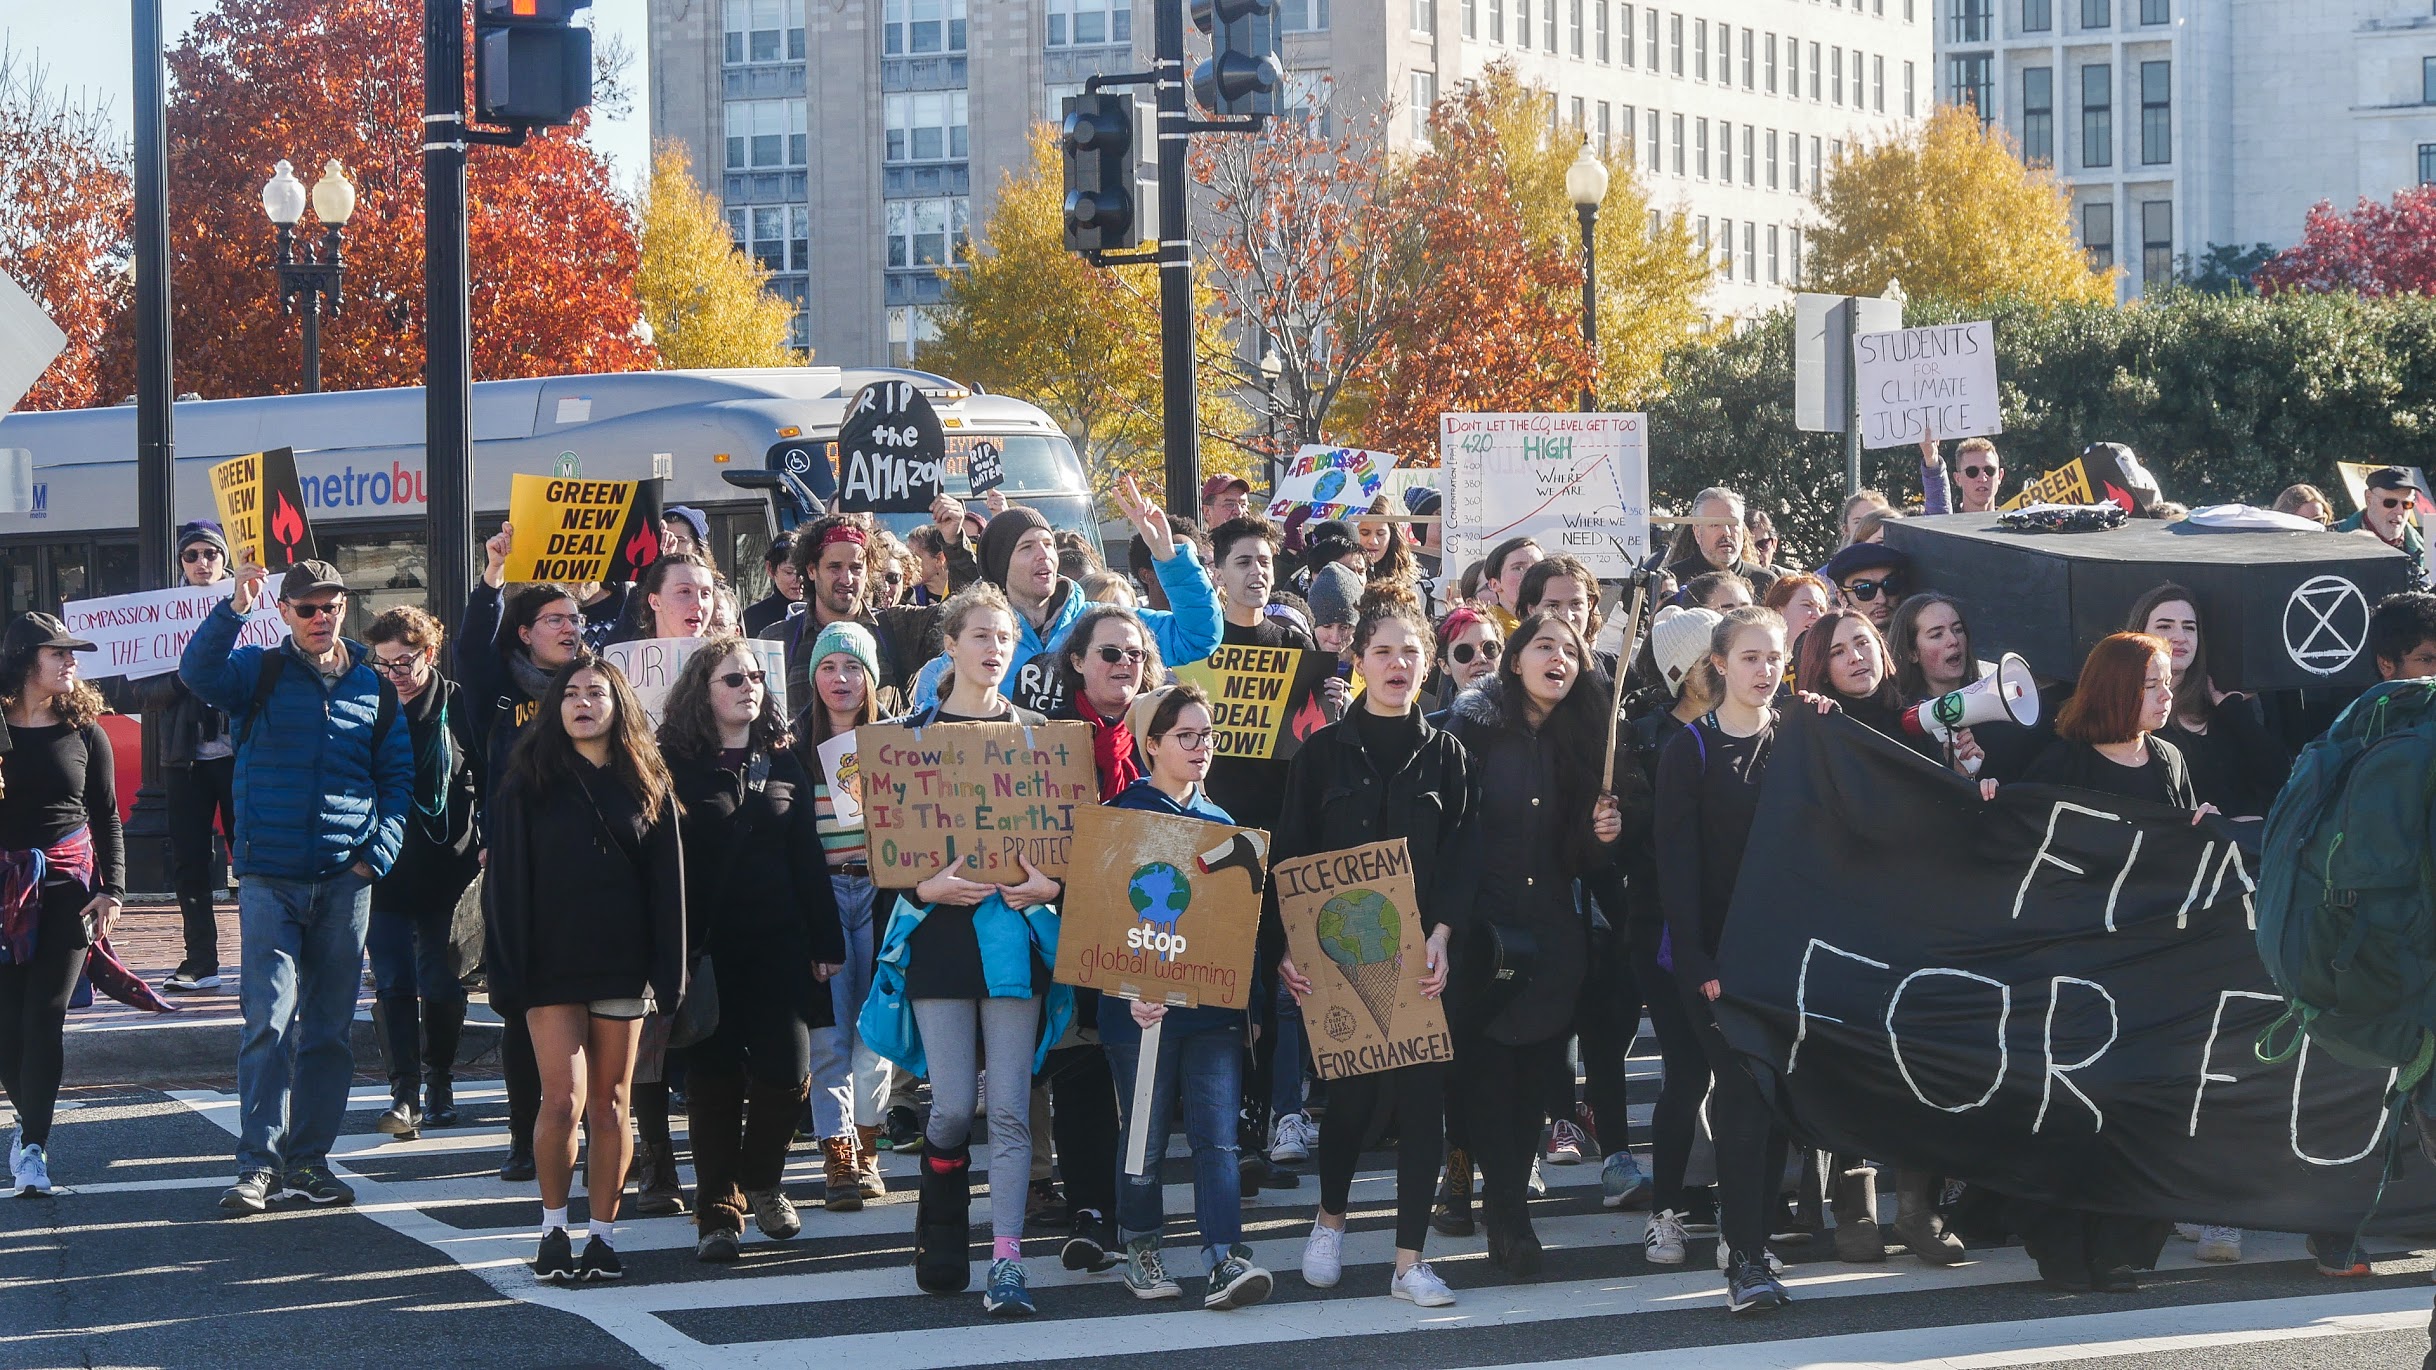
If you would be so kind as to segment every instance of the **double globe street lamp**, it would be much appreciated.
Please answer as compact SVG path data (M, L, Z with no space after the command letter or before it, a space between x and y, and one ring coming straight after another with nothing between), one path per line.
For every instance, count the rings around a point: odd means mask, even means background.
M276 230L275 265L280 313L285 314L297 295L308 297L298 305L304 319L303 380L306 394L320 391L320 319L325 311L332 318L340 316L343 299L342 231L355 209L356 193L337 159L330 159L309 194L311 208L323 228L318 253L309 240L299 249L295 229L307 206L308 192L286 160L277 161L273 178L262 189L262 206Z
M1596 407L1595 382L1597 363L1597 298L1595 237L1598 212L1608 189L1610 177L1607 168L1594 154L1586 135L1576 159L1566 170L1566 193L1578 212L1582 239L1582 327L1584 344L1591 361L1592 382L1585 384L1580 397L1580 410L1587 413Z

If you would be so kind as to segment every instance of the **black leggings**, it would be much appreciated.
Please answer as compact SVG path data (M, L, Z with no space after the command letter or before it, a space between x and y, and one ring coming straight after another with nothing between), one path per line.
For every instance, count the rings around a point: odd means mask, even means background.
M1552 1096L1552 1079L1570 1086L1563 1037L1515 1047L1474 1035L1459 1044L1457 1074L1461 1077L1471 1147L1483 1173L1483 1197L1492 1221L1508 1221L1524 1217L1529 1174L1545 1115L1542 1102Z
M1048 1054L1040 1078L1050 1092L1051 1132L1070 1210L1078 1214L1087 1210L1113 1219L1117 1204L1117 1178L1120 1126L1114 1081L1104 1048L1095 1041L1057 1049Z
M1319 1139L1320 1208L1326 1213L1345 1214L1362 1144L1391 1112L1395 1119L1399 1141L1396 1198L1396 1248L1421 1251L1429 1229L1429 1215L1441 1158L1446 1069L1441 1063L1411 1065L1331 1082Z
M1591 936L1591 964L1574 1019L1585 1083L1584 1092L1598 1126L1598 1146L1602 1157L1629 1149L1629 1105L1627 1063L1643 1010L1643 991L1632 967L1627 936L1620 932L1594 930ZM1556 1069L1557 1093L1550 1099L1552 1109L1561 1104L1566 1111L1552 1116L1571 1117L1573 1078L1561 1061Z
M1695 987L1683 986L1679 992L1706 1054L1715 1085L1709 1097L1709 1117L1717 1155L1720 1236L1729 1249L1755 1259L1763 1255L1771 1228L1783 1212L1782 1183L1789 1147L1788 1134L1779 1126L1758 1085L1717 1025L1712 1006Z
M1663 1061L1663 1080L1653 1115L1653 1209L1684 1212L1688 1204L1684 1180L1701 1102L1711 1083L1710 1062L1671 972L1656 962L1661 926L1645 923L1633 926L1629 940L1632 976L1652 1025Z
M511 1007L501 1013L503 1024L501 1054L503 1081L507 1098L511 1148L531 1149L541 1103L542 1085L536 1054L524 1012Z
M56 931L64 920L54 914L44 918L31 962L0 966L0 1082L20 1119L20 1140L27 1145L46 1145L64 1070L64 1023L68 1003L88 951L80 939Z

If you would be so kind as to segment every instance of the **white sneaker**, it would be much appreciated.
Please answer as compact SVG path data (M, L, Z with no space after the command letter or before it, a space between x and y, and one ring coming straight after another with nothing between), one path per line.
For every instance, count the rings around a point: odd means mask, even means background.
M1548 1194L1547 1186L1541 1172L1540 1159L1534 1156L1528 1179L1528 1191L1532 1198L1544 1198Z
M2202 1230L2199 1224L2178 1222L2173 1225L2173 1235L2176 1239L2189 1242L2197 1242L2201 1237Z
M1456 1301L1451 1289L1436 1275L1427 1262L1418 1262L1402 1273L1391 1277L1390 1297L1410 1302L1419 1307L1430 1308L1448 1306Z
M1680 1265L1686 1261L1686 1233L1680 1213L1673 1210L1662 1210L1652 1214L1647 1223L1644 1236L1644 1258L1648 1263L1660 1265Z
M1298 1111L1280 1116L1275 1121L1268 1150L1269 1161L1280 1164L1303 1162L1309 1159L1311 1147L1316 1144L1317 1128L1305 1113Z
M2241 1261L2242 1229L2215 1225L2204 1225L2194 1253L2197 1259L2214 1263L2229 1263Z
M46 1149L40 1145L12 1147L12 1181L15 1192L21 1196L46 1195L52 1192L52 1185L47 1169Z
M1341 1281L1344 1229L1328 1227L1315 1220L1302 1254L1300 1270L1304 1281L1310 1288L1334 1288Z
M1581 1162L1586 1139L1580 1127L1570 1120L1560 1119L1552 1124L1546 1156L1548 1163L1554 1165L1575 1165Z

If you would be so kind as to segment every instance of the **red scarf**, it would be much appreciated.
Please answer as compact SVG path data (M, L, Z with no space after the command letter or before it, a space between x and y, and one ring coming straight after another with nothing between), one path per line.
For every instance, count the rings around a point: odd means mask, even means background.
M1100 783L1103 803L1110 801L1142 775L1135 740L1122 718L1112 722L1101 717L1086 696L1078 691L1075 700L1077 714L1092 727L1094 756Z

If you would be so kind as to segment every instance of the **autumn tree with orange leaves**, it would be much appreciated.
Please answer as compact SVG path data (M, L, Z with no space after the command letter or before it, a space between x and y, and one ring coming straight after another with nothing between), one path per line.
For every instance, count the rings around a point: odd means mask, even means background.
M126 296L120 264L127 255L131 186L120 146L101 111L47 91L44 68L29 59L0 47L0 270L17 282L68 337L65 348L19 403L26 410L83 407L110 402L102 387L101 349Z
M333 389L421 384L423 366L422 41L417 0L221 0L168 55L170 228L177 386L210 397L287 392L300 387L301 322L277 311L271 266L273 238L259 195L277 160L289 160L309 185L329 158L340 160L358 189L358 207L345 232L345 307L321 330L324 386ZM637 335L638 230L633 214L614 192L606 162L581 142L582 124L537 133L522 148L473 148L469 173L468 219L473 367L476 380L630 370L651 366L654 352ZM309 215L298 236L317 231Z

